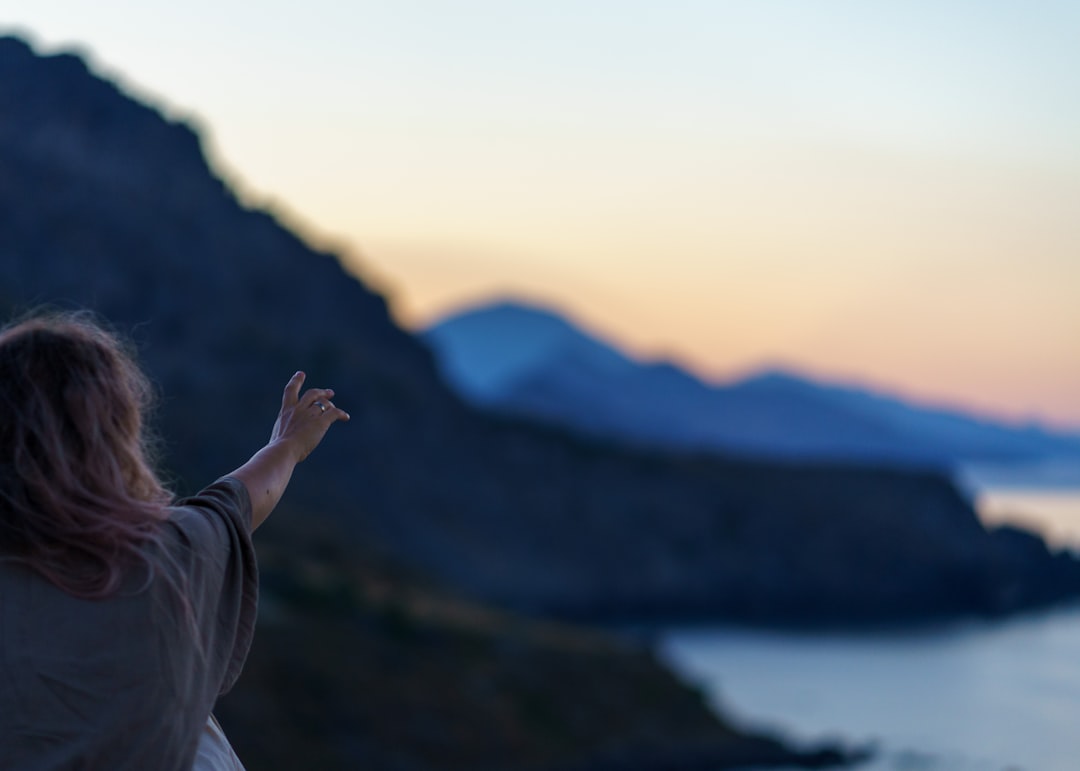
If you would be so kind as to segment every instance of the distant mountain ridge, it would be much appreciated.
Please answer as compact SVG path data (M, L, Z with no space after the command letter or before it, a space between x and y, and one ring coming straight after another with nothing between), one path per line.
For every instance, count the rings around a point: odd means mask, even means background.
M550 309L508 300L465 309L435 323L422 334L436 352L444 376L462 396L478 406L548 421L597 436L674 449L711 450L772 458L883 462L948 467L959 463L1024 461L1065 455L1080 458L1080 436L1052 433L1037 427L1016 428L937 408L916 406L887 395L853 387L819 383L784 371L765 372L727 385L711 385L667 362L641 363L579 329Z

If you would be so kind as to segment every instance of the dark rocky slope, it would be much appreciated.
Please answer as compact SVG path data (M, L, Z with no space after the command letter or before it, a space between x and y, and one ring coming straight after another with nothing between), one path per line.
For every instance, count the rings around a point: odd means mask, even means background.
M863 754L836 746L793 750L775 738L735 729L710 713L698 692L681 685L644 649L561 624L529 620L486 608L407 578L371 559L356 560L356 552L323 533L309 533L285 547L260 544L264 594L257 638L238 687L215 709L248 768L319 768L603 771L718 770L739 767L826 768L858 760Z
M473 503L470 477L483 471L477 446L531 431L492 424L462 409L437 379L428 352L392 323L383 300L345 273L332 256L314 253L266 213L245 210L206 167L197 136L93 77L75 56L36 57L21 41L0 38L0 311L6 316L41 303L94 308L134 336L163 396L157 421L168 440L164 454L180 488L189 490L236 466L264 441L285 380L299 364L318 382L335 384L353 416L299 472L285 504L257 536L265 591L259 634L240 684L219 707L230 736L250 768L513 769L542 768L726 768L737 764L835 766L853 758L837 749L792 752L776 739L732 728L646 652L590 633L517 618L461 599L400 565L409 562L431 576L462 576L458 541L447 533L536 514L531 506L515 512L512 500ZM558 454L573 441L539 434L532 440Z
M1076 595L1080 572L1074 560L1049 554L1040 541L1015 531L987 533L970 508L943 476L838 466L783 466L703 456L647 454L473 411L459 402L439 380L429 350L394 324L383 299L345 272L334 256L315 252L264 212L246 210L208 168L192 129L166 120L89 73L75 56L36 57L21 41L0 41L0 308L4 313L42 301L92 307L133 333L164 396L158 419L180 487L189 489L236 465L264 441L281 386L298 365L309 371L313 383L332 384L355 419L335 432L295 480L285 509L324 512L347 540L372 545L382 553L477 597L520 609L586 617L696 616L769 622L892 621L955 613L999 613ZM282 537L305 523L282 511Z

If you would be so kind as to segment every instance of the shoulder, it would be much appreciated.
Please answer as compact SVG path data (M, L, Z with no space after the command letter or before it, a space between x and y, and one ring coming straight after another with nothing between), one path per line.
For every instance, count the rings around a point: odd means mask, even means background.
M182 540L192 545L204 543L208 539L223 539L230 540L236 537L249 538L252 519L252 507L249 494L244 484L235 478L226 476L219 479L195 495L179 500L169 507L167 521L175 530Z
M252 506L247 489L241 481L231 477L223 477L194 495L180 500L169 507L162 540L167 566L184 572L193 592L197 593L201 583L210 594L220 590L221 585L257 575L257 567L251 537Z

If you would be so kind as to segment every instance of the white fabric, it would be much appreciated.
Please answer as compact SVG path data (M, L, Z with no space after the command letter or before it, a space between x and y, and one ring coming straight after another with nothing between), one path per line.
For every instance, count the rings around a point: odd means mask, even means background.
M195 760L192 771L245 771L244 767L234 751L212 713L208 718L204 729L200 737Z

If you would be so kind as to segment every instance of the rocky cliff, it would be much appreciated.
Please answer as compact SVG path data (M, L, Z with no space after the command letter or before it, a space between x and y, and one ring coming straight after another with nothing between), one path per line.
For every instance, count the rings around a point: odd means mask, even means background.
M207 167L195 132L126 97L71 56L37 57L22 41L0 38L0 311L5 317L43 303L96 309L133 336L162 393L156 420L165 436L167 464L178 489L191 489L234 467L264 441L285 379L300 365L317 381L336 385L355 418L348 433L336 433L297 477L287 502L257 536L264 590L257 640L240 684L217 708L236 748L252 768L509 769L714 769L749 764L816 768L843 764L856 757L835 748L792 750L775 738L732 727L643 650L599 635L496 612L433 584L441 563L427 559L414 532L441 516L437 493L416 494L430 474L435 490L452 478L457 500L476 464L456 465L475 440L469 433L485 421L464 411L436 379L428 351L391 323L384 301L344 272L334 257L313 252L266 213L245 210Z

